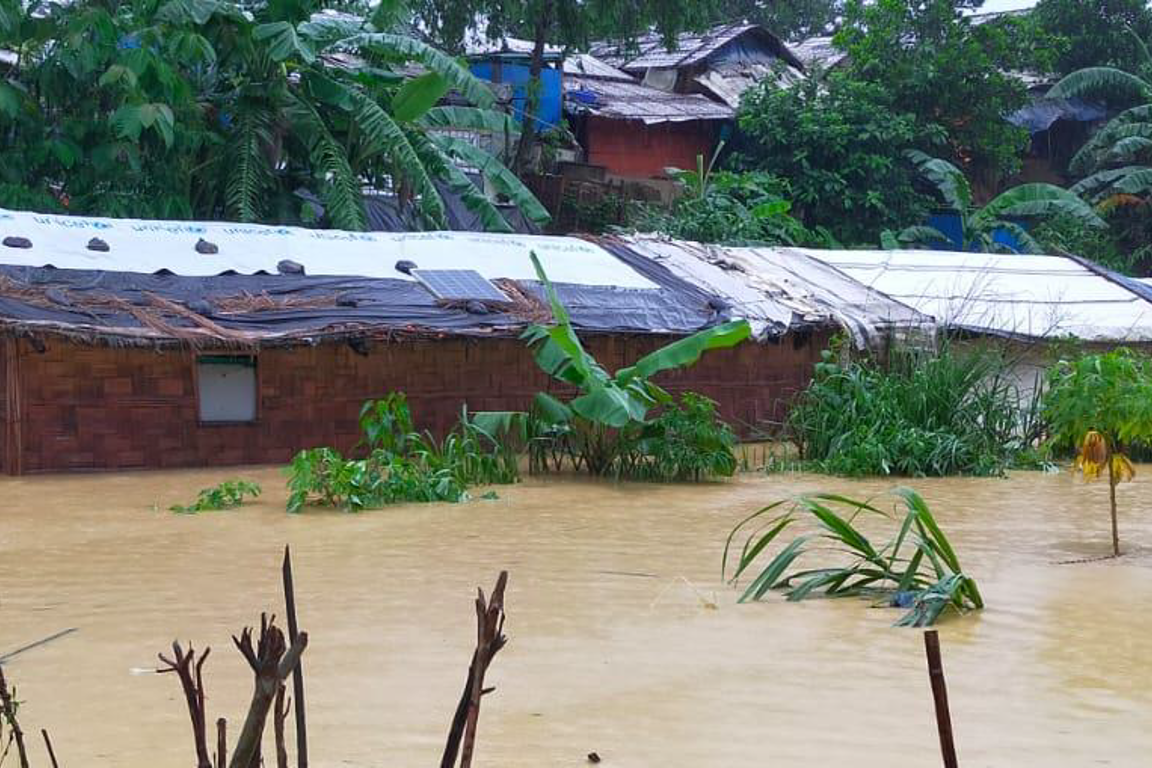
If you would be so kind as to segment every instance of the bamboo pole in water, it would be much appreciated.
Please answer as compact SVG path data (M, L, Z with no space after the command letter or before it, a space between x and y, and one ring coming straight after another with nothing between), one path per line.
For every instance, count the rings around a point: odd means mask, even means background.
M41 729L41 733L45 743L52 767L53 768L60 768L48 733L46 729Z
M929 630L924 633L924 640L930 683L934 701L940 743L945 768L959 768L955 749L944 675L937 630Z

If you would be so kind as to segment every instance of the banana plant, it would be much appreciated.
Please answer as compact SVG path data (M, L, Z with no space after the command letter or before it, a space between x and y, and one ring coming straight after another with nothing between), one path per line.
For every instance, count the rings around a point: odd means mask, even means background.
M906 154L926 180L933 184L948 208L960 216L962 237L961 249L980 252L1015 251L1011 247L994 239L997 231L1008 232L1014 236L1024 252L1037 253L1042 250L1039 244L1016 219L1041 219L1057 216L1072 217L1087 226L1100 228L1107 225L1084 200L1072 192L1051 184L1033 183L1016 186L1002 193L982 207L975 206L970 185L961 170L947 161L932 157L918 150L909 150ZM948 236L931 226L918 225L908 227L898 232L884 231L881 240L883 248L927 246L951 240Z
M454 191L489 230L508 231L511 227L481 187L491 186L538 224L548 221L547 211L501 161L502 147L514 144L517 124L496 108L494 93L461 62L404 31L395 0L374 4L365 18L337 12L348 6L331 0L232 2L225 0L160 0L114 4L0 0L0 46L13 57L0 66L0 124L6 133L0 163L6 169L0 188L0 204L98 215L217 219L282 223L311 222L312 210L301 204L298 189L320 197L330 225L345 229L365 228L364 190L394 190L425 228L445 228L448 223L441 189ZM459 138L461 131L479 139L477 147ZM460 170L475 167L484 184ZM439 104L449 92L456 107Z
M1112 207L1126 196L1145 196L1152 192L1152 108L1152 50L1132 29L1127 31L1136 43L1139 59L1133 63L1132 72L1113 67L1089 67L1072 72L1055 84L1048 93L1049 98L1104 97L1136 104L1119 113L1093 135L1073 157L1069 164L1069 172L1083 179L1071 189L1080 194L1087 194L1100 204L1112 199L1105 207Z
M571 429L577 437L585 464L593 474L603 474L615 457L615 435L622 429L646 424L651 409L672 402L672 396L651 379L660 372L693 365L707 351L733 347L750 336L750 327L746 320L729 321L671 343L639 359L635 364L610 373L587 352L573 326L571 318L536 255L532 253L530 258L548 299L555 323L549 326L533 325L522 336L533 350L536 362L548 375L575 388L578 393L566 402L548 393L537 393L534 404L537 416L547 423Z

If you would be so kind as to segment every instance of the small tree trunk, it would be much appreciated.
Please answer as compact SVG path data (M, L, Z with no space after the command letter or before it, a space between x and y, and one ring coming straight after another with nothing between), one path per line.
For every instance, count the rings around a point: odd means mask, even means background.
M14 741L16 747L20 768L29 768L29 762L24 741L24 735L16 716L16 704L13 699L12 693L7 686L2 667L0 667L0 714L8 723L10 734L10 740Z
M1117 479L1114 471L1112 457L1112 450L1109 450L1107 459L1108 463L1108 472L1110 499L1111 527L1112 534L1113 552L1114 556L1121 556L1118 532L1116 493Z
M518 176L527 171L536 141L536 120L542 84L541 75L543 69L548 33L552 26L553 0L544 0L540 4L534 25L534 41L520 138L513 167Z

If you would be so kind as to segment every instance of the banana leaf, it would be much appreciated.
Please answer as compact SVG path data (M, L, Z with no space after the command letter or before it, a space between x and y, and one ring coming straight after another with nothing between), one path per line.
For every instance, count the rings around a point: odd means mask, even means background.
M936 187L949 207L960 212L965 212L972 207L972 195L970 186L965 176L957 167L945 160L932 157L919 150L907 150L904 155L913 162L919 172Z
M737 320L721 324L698 332L686 338L675 341L643 357L632 366L620 369L613 378L622 384L637 378L647 379L663 371L691 365L698 361L702 354L707 351L735 346L749 337L752 332L747 320Z

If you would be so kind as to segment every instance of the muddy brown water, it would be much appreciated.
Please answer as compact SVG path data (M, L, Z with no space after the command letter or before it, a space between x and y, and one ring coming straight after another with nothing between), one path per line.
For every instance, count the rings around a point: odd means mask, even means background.
M593 750L610 766L932 766L940 763L920 633L889 627L899 613L848 600L740 605L718 576L724 535L740 516L782 495L820 488L864 496L893 485L797 475L747 476L721 484L693 486L612 485L572 480L535 480L498 490L500 499L455 505L414 505L355 515L318 511L286 515L282 476L274 469L253 470L0 479L0 653L70 626L78 632L15 658L5 668L18 686L26 728L48 727L64 766L188 766L194 761L184 704L174 677L143 673L175 637L214 648L206 667L209 717L226 716L237 729L251 691L251 679L228 635L281 602L278 565L284 542L293 547L301 622L313 641L305 654L313 766L435 766L474 640L473 590L509 568L508 647L494 663L479 727L478 766L582 766ZM1069 475L1017 474L1006 480L951 479L913 482L926 497L988 600L986 612L944 622L941 635L961 764L968 766L1152 766L1152 467L1144 466L1137 482L1120 488L1125 557L1117 561L1055 564L1108 553L1106 485L1084 486ZM256 479L266 490L259 502L235 511L183 516L161 510L228 476Z

